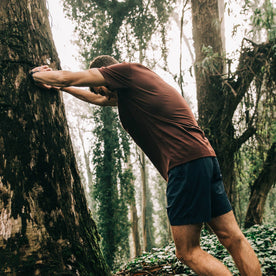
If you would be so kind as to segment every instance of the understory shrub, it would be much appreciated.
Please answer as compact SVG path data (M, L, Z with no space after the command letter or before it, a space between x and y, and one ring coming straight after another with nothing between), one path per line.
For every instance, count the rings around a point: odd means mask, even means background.
M122 267L116 275L128 276L143 275L178 275L185 276L196 275L186 266L178 261L175 255L175 248L173 243L163 248L154 248L149 252L144 253L142 256L136 258ZM276 227L267 225L257 225L242 231L247 238L257 255L262 267L263 276L276 276L276 247L275 243L276 237ZM232 258L224 247L219 242L217 238L214 234L209 234L208 230L203 230L201 236L201 247L206 251L224 263L235 276L240 275L236 267Z

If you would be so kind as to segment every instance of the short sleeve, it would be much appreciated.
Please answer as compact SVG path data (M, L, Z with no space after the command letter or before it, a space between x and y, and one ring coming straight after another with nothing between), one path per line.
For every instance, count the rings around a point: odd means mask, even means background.
M129 63L123 62L124 63L115 64L110 66L98 68L98 69L103 76L106 81L108 86L112 89L122 89L129 88L131 84L131 68Z

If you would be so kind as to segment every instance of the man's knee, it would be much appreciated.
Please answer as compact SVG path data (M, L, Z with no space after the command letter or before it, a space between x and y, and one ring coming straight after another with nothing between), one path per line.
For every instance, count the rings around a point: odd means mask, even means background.
M241 231L237 231L239 232L229 235L231 234L225 233L216 233L218 237L219 240L223 246L229 250L231 250L232 247L239 247L245 240L245 238Z
M198 247L187 249L183 250L185 249L177 250L176 248L176 256L177 258L180 262L189 266L194 260L194 258L196 258L197 251L200 250L201 250L199 246Z

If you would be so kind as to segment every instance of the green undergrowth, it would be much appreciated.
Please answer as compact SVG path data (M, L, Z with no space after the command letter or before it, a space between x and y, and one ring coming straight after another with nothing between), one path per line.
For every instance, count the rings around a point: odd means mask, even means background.
M153 248L151 252L144 253L142 256L136 258L122 267L115 275L125 276L142 275L178 275L185 276L196 275L186 266L180 263L175 256L175 248L173 243L163 248ZM276 246L275 242L276 238L276 227L267 225L263 226L257 226L257 225L243 231L244 234L247 238L257 255L262 267L263 276L276 276ZM210 234L204 229L201 236L201 245L203 249L224 263L234 275L240 275L236 267L235 266L232 258L227 251L218 241L214 234Z

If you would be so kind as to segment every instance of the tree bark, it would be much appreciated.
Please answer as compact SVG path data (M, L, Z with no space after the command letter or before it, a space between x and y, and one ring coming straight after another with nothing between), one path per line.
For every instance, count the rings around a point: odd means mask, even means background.
M233 182L234 156L232 150L225 151L225 145L231 145L230 141L234 140L234 131L231 120L225 110L225 97L221 80L221 76L224 70L224 62L222 58L223 54L223 47L220 22L219 17L219 11L218 0L213 0L209 1L203 0L194 0L192 3L193 35L196 58L195 68L196 76L197 98L198 102L199 124L202 127L215 150L221 165L222 170L227 193L232 204L234 200L233 196L234 190Z
M226 49L225 32L225 24L224 13L225 5L224 0L218 0L218 8L219 18L221 33L222 49L223 53L226 53Z
M134 257L141 255L141 247L140 243L139 230L138 219L137 210L136 206L135 201L131 204L130 208L131 216L130 222L131 221L132 236L134 247Z
M276 182L276 142L274 142L268 152L266 160L262 170L258 177L255 181L253 185L251 190L251 194L247 211L244 226L246 229L256 224L262 224L263 217L265 204L267 196L271 188Z
M55 274L78 275L110 275L98 245L99 238L95 224L88 209L76 164L68 129L62 100L59 93L55 91L44 91L35 86L28 77L28 71L32 67L47 63L54 68L59 68L59 61L52 39L45 0L36 1L32 0L2 0L0 4L0 57L1 83L0 106L0 255L1 262L0 274L11 275L51 275Z

